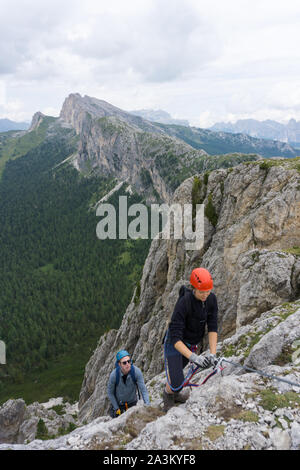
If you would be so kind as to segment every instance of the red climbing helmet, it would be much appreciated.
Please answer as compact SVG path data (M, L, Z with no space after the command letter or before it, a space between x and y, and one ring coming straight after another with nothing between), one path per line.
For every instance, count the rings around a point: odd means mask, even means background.
M203 268L197 268L192 271L190 278L190 282L192 286L201 291L208 291L212 289L213 287L213 282L210 272Z

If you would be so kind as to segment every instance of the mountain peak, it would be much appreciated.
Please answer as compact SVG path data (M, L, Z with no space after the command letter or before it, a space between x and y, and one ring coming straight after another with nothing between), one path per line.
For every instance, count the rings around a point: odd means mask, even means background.
M41 123L45 117L45 115L39 111L33 115L33 116L30 127L28 131L29 132L30 132L38 128Z
M73 114L80 112L86 112L92 115L92 117L102 117L115 115L116 116L123 116L129 114L112 105L105 101L85 95L83 97L78 93L72 93L65 99L60 115L61 118L68 121L70 118L70 110Z
M60 119L61 119L75 128L77 133L80 133L84 126L88 114L93 119L107 117L114 117L136 128L145 130L149 132L163 134L163 131L141 117L135 116L105 101L86 95L82 96L78 93L71 93L64 101L60 115Z

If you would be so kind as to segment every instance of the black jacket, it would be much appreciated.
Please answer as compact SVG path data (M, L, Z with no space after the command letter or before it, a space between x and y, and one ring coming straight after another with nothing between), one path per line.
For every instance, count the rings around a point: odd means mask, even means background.
M218 312L217 298L214 293L210 293L210 294L205 302L196 299L192 291L189 292L179 298L174 309L169 326L169 334L170 342L174 345L179 340L189 344L196 345L201 341L205 333L205 327L207 323L208 332L217 332L218 326L217 318ZM189 295L190 297L189 302L186 301L185 295Z

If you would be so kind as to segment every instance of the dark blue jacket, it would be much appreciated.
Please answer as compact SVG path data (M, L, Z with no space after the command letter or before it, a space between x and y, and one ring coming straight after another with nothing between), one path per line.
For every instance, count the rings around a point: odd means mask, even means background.
M210 293L210 294L205 302L196 299L192 291L189 291L188 295L191 296L188 303L184 295L179 298L174 309L169 326L169 333L170 341L173 345L180 340L186 343L194 345L198 344L202 339L205 333L205 328L207 324L208 332L218 332L218 322L217 318L218 314L218 310L217 299L214 293ZM192 308L187 308L188 304Z

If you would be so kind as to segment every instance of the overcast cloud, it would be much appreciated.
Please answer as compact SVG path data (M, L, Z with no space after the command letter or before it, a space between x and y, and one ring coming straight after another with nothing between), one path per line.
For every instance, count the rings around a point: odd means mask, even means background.
M35 111L58 116L64 100L70 93L77 92L102 99L126 110L149 108L166 110L175 117L188 119L192 125L207 127L218 121L234 121L241 118L274 119L282 122L291 118L300 119L300 2L296 0L180 0L130 0L126 2L119 0L59 0L0 0L0 118L6 117L17 121L30 120Z

